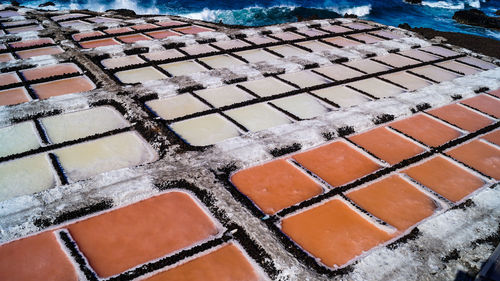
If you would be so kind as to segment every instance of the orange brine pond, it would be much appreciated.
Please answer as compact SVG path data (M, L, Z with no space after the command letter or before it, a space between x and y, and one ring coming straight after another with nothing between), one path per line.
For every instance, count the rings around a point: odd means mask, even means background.
M109 277L151 260L159 258L208 239L216 235L219 231L214 221L198 204L188 193L173 191L106 213L72 224L68 228L72 236L92 267L100 277Z
M146 281L189 281L193 280L214 281L232 281L236 280L253 281L258 281L262 280L258 273L239 247L231 243L223 246L215 250L181 264L175 267L145 280Z
M195 34L203 32L213 31L213 30L208 28L197 26L186 26L188 27L176 28L173 30L176 31L180 32L184 34Z
M67 254L64 253L55 236L52 232L45 232L40 234L5 244L0 246L0 280L5 281L37 281L41 280L48 281L58 281L62 280L69 281L77 281L78 278L72 264L68 258Z
M156 25L147 23L143 24L138 24L130 27L133 29L136 30L146 30L158 28L160 26Z
M462 133L443 123L420 113L409 118L394 122L389 126L431 147L437 147L442 145L461 136Z
M127 35L116 37L120 40L125 43L133 43L139 41L151 40L152 39L142 34L133 34L131 35Z
M329 267L343 266L351 260L368 250L393 238L393 234L386 231L367 219L364 215L354 209L343 200L338 198L332 200L299 213L291 215L283 219L281 225L282 231L297 244L316 258L320 260L320 262Z
M46 83L34 84L30 86L35 92L37 96L41 99L46 99L55 96L63 95L67 94L84 92L89 91L95 89L95 85L91 80L84 76L75 77L47 82Z
M55 43L53 39L49 38L41 38L37 39L29 40L24 40L16 42L10 43L8 44L13 48L22 48L36 46L47 44L53 44Z
M79 41L83 39L91 37L95 37L104 35L104 33L100 31L92 31L94 32L89 32L79 33L72 35L72 37L75 41Z
M413 142L397 134L386 127L380 127L364 133L349 137L350 140L364 148L376 156L392 165L396 164L404 160L424 152L425 149Z
M30 101L31 99L28 94L26 90L22 87L18 87L20 88L16 88L5 90L1 90L0 93L0 106L7 105L12 105Z
M437 207L436 203L421 191L407 181L397 175L393 175L384 179L355 190L345 194L356 204L376 217L381 219L401 231L404 231L424 219L432 215Z
M484 181L470 172L441 156L437 156L420 164L410 167L402 172L406 174L418 182L453 202L458 202L471 193L484 185Z
M489 92L489 94L494 96L498 98L500 98L500 89L497 89L497 90Z
M311 178L285 159L280 159L261 165L249 168L238 172L231 177L231 181L235 185L237 189L248 197L266 214L274 214L280 210L306 200L323 192L322 187Z
M25 51L17 51L16 54L22 59L24 59L37 56L48 55L53 55L61 53L65 52L64 51L61 47L57 46L48 46L50 47L45 47L33 49L23 50Z
M118 43L114 38L104 38L106 39L101 39L93 40L82 42L79 43L82 48L93 48L107 46L116 45L120 45L119 41Z
M341 141L338 141L292 156L297 162L323 179L334 187L343 185L369 174L381 168L381 166L346 143Z
M13 54L7 53L3 53L5 54L0 54L0 62L7 62L12 60L16 60L15 59L12 55Z
M26 32L37 31L45 29L41 26L37 24L36 25L32 25L17 27L6 29L6 31L10 34L14 34Z
M460 128L466 130L470 132L474 132L487 126L493 123L491 119L486 117L467 108L458 104L452 104L439 108L427 111L431 114Z
M17 74L13 72L13 73L0 74L0 86L3 86L16 83L21 82L21 81L17 75Z
M161 30L159 31L147 32L146 34L156 39L161 39L173 36L178 36L182 34L168 30Z
M494 131L483 136L482 139L484 139L491 143L495 144L500 146L500 129L498 129Z
M34 68L26 70L21 71L21 73L26 80L34 80L43 78L47 78L53 76L74 73L80 73L81 71L79 67L72 63L66 63L64 64L60 64L48 66Z
M171 20L173 21L165 21L157 22L156 24L164 27L177 26L187 24L184 22L179 21L175 21Z
M500 101L497 99L484 94L478 96L461 101L461 103L469 106L496 118L500 118Z
M473 140L473 141L459 146L450 150L446 152L446 154L471 167L486 175L498 180L500 179L500 149L491 144L489 144L479 140Z

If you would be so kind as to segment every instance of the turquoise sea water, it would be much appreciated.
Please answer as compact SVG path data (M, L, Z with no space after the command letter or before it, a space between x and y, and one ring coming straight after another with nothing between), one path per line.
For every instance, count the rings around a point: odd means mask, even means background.
M468 26L456 23L452 18L453 14L458 10L466 8L478 8L490 15L500 8L500 0L424 0L421 5L412 5L399 0L267 0L211 0L207 1L193 0L111 0L56 0L56 9L86 9L102 11L113 8L125 8L134 10L139 13L170 14L181 15L196 19L231 24L254 26L274 24L295 21L299 18L310 18L314 16L326 18L339 16L346 13L355 14L364 19L373 20L385 24L395 26L401 23L408 23L413 27L428 27L444 31L462 32L484 36L500 40L500 32L477 27ZM35 7L48 0L35 0L21 3L25 5Z

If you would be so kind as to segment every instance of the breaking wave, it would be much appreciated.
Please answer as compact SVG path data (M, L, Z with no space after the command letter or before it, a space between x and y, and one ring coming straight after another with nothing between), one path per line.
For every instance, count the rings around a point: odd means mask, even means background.
M438 8L455 10L459 10L463 9L467 7L479 9L481 6L481 1L479 0L469 0L471 1L466 1L462 2L458 1L453 2L443 1L422 1L422 5L427 6L433 8Z
M226 24L241 25L251 25L256 26L295 21L302 19L331 18L343 16L345 14L353 14L359 17L365 16L369 14L371 9L371 5L367 5L349 8L339 8L335 7L327 8L311 8L292 6L280 5L282 6L263 7L257 6L234 10L226 10L218 9L216 10L205 8L200 12L188 13L181 15L190 18L200 20L215 22L221 21Z
M469 33L499 39L498 31L492 31L479 27L465 26L457 23L452 19L453 15L457 10L472 8L480 9L489 15L493 15L500 7L500 0L423 0L422 5L411 5L401 0L243 0L146 0L51 0L57 5L47 9L85 9L101 11L120 8L133 10L139 14L172 14L186 16L190 18L214 22L222 22L226 24L253 26L258 26L294 22L301 19L328 18L340 17L346 14L353 14L364 19L377 21L383 24L396 26L402 23L407 23L412 26L432 28L445 31ZM48 0L26 0L21 3L26 6L37 7Z

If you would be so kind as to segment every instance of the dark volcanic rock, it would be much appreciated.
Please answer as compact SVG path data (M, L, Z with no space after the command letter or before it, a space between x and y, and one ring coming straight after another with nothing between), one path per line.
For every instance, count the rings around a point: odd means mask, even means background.
M347 14L347 13L342 17L347 18L358 18L358 16L354 14Z
M488 28L500 29L500 20L499 18L487 16L484 12L476 9L469 10L463 10L455 12L453 19L460 23L469 25L480 26Z
M39 7L42 7L55 6L55 3L50 1L48 2L46 2L39 5Z
M500 10L497 10L495 13L495 15L499 15L500 17Z
M110 9L105 11L108 12L118 15L125 16L136 16L136 15L135 11L128 9Z
M474 35L454 32L445 32L432 29L428 28L411 28L411 26L406 23L398 25L401 28L406 29L420 34L427 39L431 39L438 36L447 39L446 43L452 44L453 45L460 46L485 55L497 58L500 58L500 41L493 39Z
M399 25L398 27L403 29L410 30L411 30L411 26L407 23L402 23L404 24L399 24Z
M404 2L412 4L421 4L422 2L422 0L404 0Z

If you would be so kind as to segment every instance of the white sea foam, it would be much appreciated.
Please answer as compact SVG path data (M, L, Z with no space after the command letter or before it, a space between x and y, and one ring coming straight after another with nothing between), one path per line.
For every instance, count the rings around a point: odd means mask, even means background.
M366 15L370 14L372 7L371 5L364 5L362 6L346 8L330 7L328 9L336 12L342 15L347 14L353 14L359 17L368 16Z
M439 8L457 10L463 9L465 8L465 4L463 3L452 3L445 1L429 2L431 1L422 1L422 5L427 6L433 8Z

